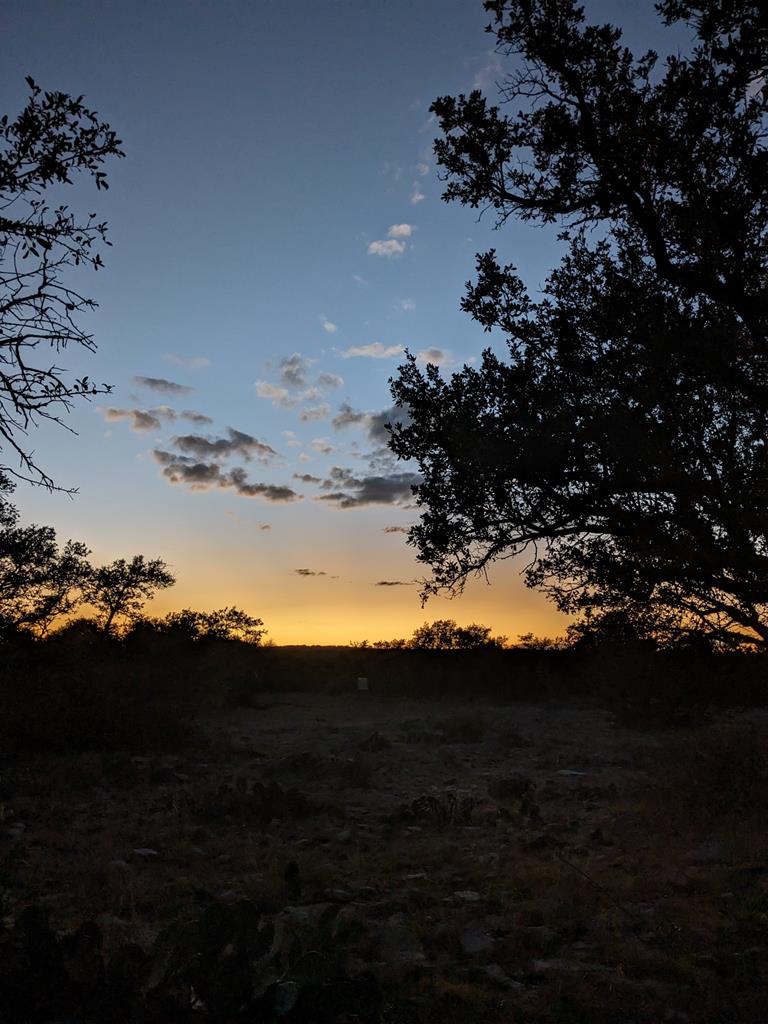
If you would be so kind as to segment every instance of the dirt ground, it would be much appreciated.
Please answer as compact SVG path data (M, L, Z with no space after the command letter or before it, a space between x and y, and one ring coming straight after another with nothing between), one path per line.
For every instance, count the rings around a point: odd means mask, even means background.
M720 714L677 729L625 728L603 708L581 705L386 700L369 693L264 695L258 707L216 713L200 723L201 742L182 753L140 758L125 754L27 758L1 768L0 880L4 921L9 929L25 905L43 906L59 932L93 919L104 937L106 955L128 941L149 951L167 925L214 903L232 907L247 900L271 920L269 956L281 965L281 985L309 950L331 957L347 977L370 975L408 1000L384 1003L376 1019L387 1021L431 1020L427 1007L441 1005L440 1020L598 1022L755 1022L768 1019L768 871L766 714L754 711ZM335 1020L365 1023L352 1007Z

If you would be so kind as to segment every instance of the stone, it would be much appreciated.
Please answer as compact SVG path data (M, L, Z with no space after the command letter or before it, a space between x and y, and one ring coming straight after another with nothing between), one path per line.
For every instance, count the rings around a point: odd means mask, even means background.
M488 788L489 796L496 801L504 803L516 802L532 794L536 787L531 779L520 773L505 777L497 777L490 782Z
M489 933L481 928L477 927L470 927L463 932L460 939L461 948L463 953L467 955L474 955L487 952L493 948L495 941Z

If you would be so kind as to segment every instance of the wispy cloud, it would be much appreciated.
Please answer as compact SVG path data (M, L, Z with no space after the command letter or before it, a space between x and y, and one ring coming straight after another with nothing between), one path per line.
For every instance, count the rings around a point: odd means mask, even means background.
M307 473L303 474L294 473L292 478L307 484L319 484L322 482L322 478Z
M311 441L310 446L314 451L324 455L330 454L336 450L327 438L316 438Z
M255 390L258 397L272 400L273 405L289 408L295 405L295 400L291 399L286 388L277 386L265 380L257 380L254 385Z
M106 408L102 407L100 411L106 420L110 422L122 420L129 420L131 429L138 432L159 431L162 427L162 420L172 421L176 419L176 412L168 406L161 406L147 410L142 410L137 408L129 409L110 407Z
M382 257L391 258L401 255L406 251L406 244L396 239L392 238L387 240L376 240L371 242L366 250L368 254Z
M416 304L414 300L409 298L398 299L394 306L401 312L413 312L416 308Z
M174 353L167 353L162 355L162 359L170 364L177 365L190 369L200 369L211 365L211 360L206 357L195 356L191 357L182 356Z
M399 345L386 346L380 342L376 342L361 346L353 346L345 350L340 353L343 358L361 357L366 358L388 358L401 355L404 351L403 347Z
M176 395L191 394L195 389L163 378L159 378L142 376L134 376L135 383L144 388L158 392Z
M406 223L402 223L398 224L394 224L390 226L387 233L389 238L394 238L398 239L403 238L410 238L413 232L413 225Z
M428 174L430 169L428 164L424 162L419 162L416 166L417 173L422 177Z
M305 386L307 375L310 365L309 360L303 357L300 353L296 352L289 356L283 357L279 360L280 382L284 387L291 388L301 388Z
M260 482L248 482L246 471L239 466L226 471L216 462L208 463L180 454L159 449L154 449L153 454L154 458L162 467L163 476L171 483L184 485L193 491L206 491L214 489L231 490L241 496L251 498L262 498L270 502L285 503L298 500L301 496L290 487Z
M318 376L316 384L323 390L332 390L343 386L344 382L344 378L336 374L324 372Z
M445 350L435 347L429 347L417 353L416 361L424 364L431 363L439 366L449 364L453 362L452 356Z
M325 403L315 406L306 408L301 411L299 419L303 422L308 422L320 420L327 418L331 410L330 404Z
M413 499L412 487L422 482L418 474L405 472L381 475L357 477L352 470L341 467L333 467L321 487L329 492L314 499L330 503L341 509L347 509L373 505L400 505Z
M386 445L389 438L389 433L386 428L387 424L400 423L407 426L411 421L407 410L394 406L389 407L379 412L373 413L356 410L345 402L340 405L339 412L331 422L334 429L338 430L357 425L364 427L371 442L378 445Z
M411 189L409 200L412 205L417 205L424 201L426 197L423 191L422 191L418 182L414 182Z
M202 426L212 424L213 422L212 418L204 414L191 410L185 410L180 413L180 417L194 424Z
M248 434L233 428L227 428L227 438L208 438L195 434L176 436L171 439L171 443L180 451L186 455L191 455L201 460L208 459L220 460L236 455L248 461L255 459L263 463L270 462L278 453L269 445Z
M323 329L326 333L332 334L337 332L338 326L334 323L327 319L326 317L322 316L321 318L321 322Z
M408 528L403 526L388 526L383 528L383 532L387 534L399 534L397 533L406 534L410 531Z
M415 585L415 581L386 580L376 581L374 585L380 587L412 586Z
M368 287L369 282L362 276L358 274L353 274L352 279L358 286L363 287Z
M307 568L297 568L292 570L292 574L304 577L319 577L326 576L329 574L324 571L311 570Z

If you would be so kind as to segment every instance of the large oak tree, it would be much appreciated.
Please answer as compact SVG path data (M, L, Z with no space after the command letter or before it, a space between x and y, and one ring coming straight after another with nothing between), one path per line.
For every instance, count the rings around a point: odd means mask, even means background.
M443 379L435 366L422 371L411 357L392 384L395 401L409 410L410 423L393 426L391 446L399 456L417 460L425 482L416 490L422 516L408 538L433 573L425 590L456 589L496 559L527 553L526 582L547 591L562 609L654 607L677 616L682 627L768 647L768 85L768 18L764 4L747 0L665 1L655 5L664 26L686 23L694 40L687 55L631 54L614 26L589 24L574 0L487 0L500 50L511 62L500 106L491 106L479 92L439 99L432 105L443 134L434 146L447 183L444 198L495 212L500 226L511 217L558 229L565 254L534 301L515 270L491 252L480 254L462 306L483 328L506 336L507 356L485 350L481 364Z

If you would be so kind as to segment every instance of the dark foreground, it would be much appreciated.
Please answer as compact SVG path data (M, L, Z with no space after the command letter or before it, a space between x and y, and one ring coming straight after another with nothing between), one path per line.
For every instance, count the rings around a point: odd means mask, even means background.
M768 793L768 716L761 710L721 712L674 729L628 728L603 708L575 703L455 703L380 698L373 694L320 695L282 693L246 710L208 712L194 741L169 755L85 754L14 755L2 769L0 1021L307 1022L346 1024L433 1022L530 1022L644 1024L658 1021L733 1024L768 1020L768 845L764 818Z

